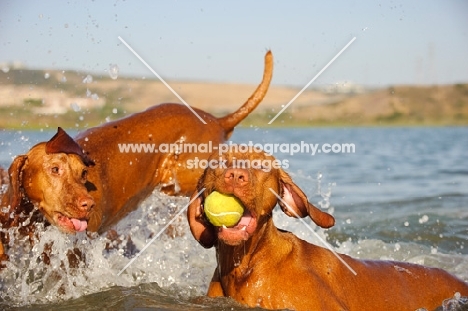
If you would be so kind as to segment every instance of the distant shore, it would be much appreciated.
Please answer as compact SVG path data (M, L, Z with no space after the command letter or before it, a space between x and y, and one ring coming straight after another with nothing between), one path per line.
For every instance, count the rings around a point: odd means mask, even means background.
M350 85L324 89L306 89L271 125L267 123L298 93L299 89L275 85L271 86L263 102L241 123L241 127L313 127L388 126L468 126L468 84L421 86L404 85L373 89ZM80 130L118 119L160 103L181 101L160 82L148 79L119 78L115 80L105 77L92 77L83 73L73 72L22 69L0 72L0 128L9 129L35 129L54 128L58 126ZM238 109L249 97L257 85L186 82L171 81L170 85L189 104L218 116L226 115Z

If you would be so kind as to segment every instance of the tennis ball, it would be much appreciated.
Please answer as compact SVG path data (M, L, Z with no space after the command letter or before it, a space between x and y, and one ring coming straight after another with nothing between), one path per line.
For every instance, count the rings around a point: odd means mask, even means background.
M204 212L211 224L219 227L223 226L230 227L235 226L240 220L244 212L243 206L239 199L232 195L227 195L214 191L205 198L204 207Z

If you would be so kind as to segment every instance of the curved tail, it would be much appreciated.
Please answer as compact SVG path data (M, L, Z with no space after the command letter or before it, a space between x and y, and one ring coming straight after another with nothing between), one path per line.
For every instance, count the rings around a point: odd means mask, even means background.
M254 110L263 99L266 94L270 84L272 78L273 68L273 56L270 50L266 52L265 59L264 72L262 81L254 92L249 98L239 109L234 112L223 117L219 118L219 122L222 127L226 130L226 137L228 138L231 134L235 126L237 125Z

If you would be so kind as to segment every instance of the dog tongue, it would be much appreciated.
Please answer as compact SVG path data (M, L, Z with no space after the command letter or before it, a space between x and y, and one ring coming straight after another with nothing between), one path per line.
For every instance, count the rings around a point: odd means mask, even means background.
M252 219L252 217L250 213L245 213L247 214L243 215L236 226L236 227L239 226L244 227L248 226L250 222Z
M72 221L74 228L77 232L81 232L86 230L87 226L87 221L85 220L81 220L73 218L69 219Z

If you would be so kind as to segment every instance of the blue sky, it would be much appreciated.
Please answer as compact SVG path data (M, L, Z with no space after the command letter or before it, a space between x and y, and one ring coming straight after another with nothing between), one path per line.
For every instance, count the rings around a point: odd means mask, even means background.
M263 67L263 55L267 49L272 49L275 59L274 84L303 87L355 36L355 41L313 84L320 85L351 83L378 86L393 84L438 84L468 82L468 0L453 1L412 0L398 1L209 1L1 1L0 5L0 63L20 61L32 68L74 70L106 75L110 64L118 64L120 75L153 78L153 74L118 40L119 35L134 48L156 72L168 81L177 80L248 83L256 83L260 80Z

